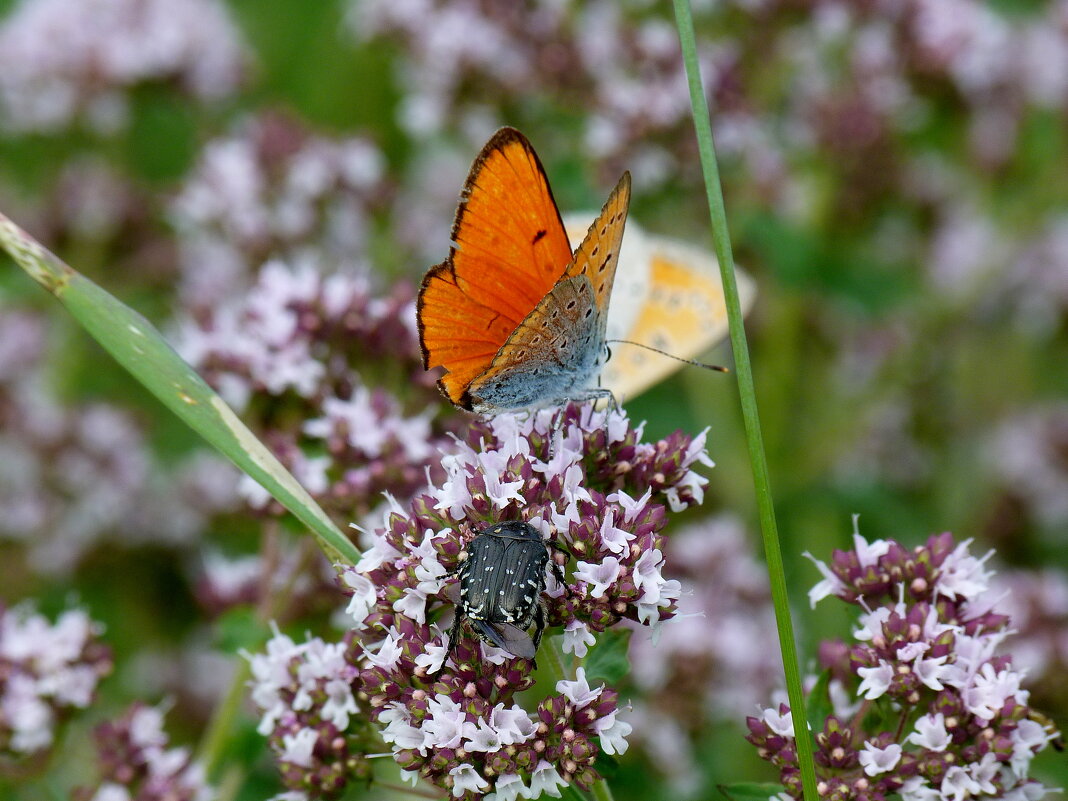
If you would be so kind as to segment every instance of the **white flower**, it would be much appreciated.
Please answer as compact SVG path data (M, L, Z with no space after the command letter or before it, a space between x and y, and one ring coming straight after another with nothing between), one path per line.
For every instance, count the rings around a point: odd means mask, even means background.
M460 706L447 695L439 694L428 701L427 716L420 727L425 736L424 748L458 748L463 738L466 721L466 716Z
M763 709L762 718L773 732L781 736L794 737L794 728L792 718L792 711L787 710L785 713L780 713L777 709L771 708Z
M902 801L941 801L942 797L938 789L932 787L928 784L926 779L920 776L913 776L906 779L899 791L901 795Z
M618 718L618 710L614 710L611 714L599 719L593 726L598 735L603 749L609 755L625 753L628 747L626 738L632 731L632 726Z
M517 797L530 798L529 791L518 774L503 774L499 776L494 784L494 792L487 796L487 801L514 801Z
M484 719L480 719L476 722L468 722L464 724L464 735L465 741L464 748L470 751L496 752L502 748L502 740L497 731Z
M511 501L516 501L521 505L525 505L525 499L521 491L525 483L523 479L519 478L512 482L503 481L502 477L507 470L507 464L508 460L502 451L487 451L478 453L477 458L484 480L486 497L498 508L506 507Z
M882 628L889 618L895 612L900 615L907 614L903 606L893 608L885 606L880 606L869 613L863 614L859 617L860 627L853 632L856 639L867 642L882 636Z
M592 691L586 680L584 668L578 668L576 681L561 680L556 683L556 690L568 698L574 705L577 710L586 706L599 697L604 689L604 685Z
M600 539L603 546L608 550L621 556L627 553L629 544L634 538L634 534L618 528L614 524L614 510L609 508L602 523L600 530Z
M925 642L912 642L898 649L896 656L897 660L903 663L915 660L920 657L930 649L930 644Z
M98 789L96 793L92 796L91 801L130 801L131 797L128 790L121 785L109 782L104 782Z
M353 619L357 630L362 630L367 617L377 604L376 588L370 579L360 573L354 568L346 568L342 574L342 581L355 592L346 608L346 613Z
M91 666L82 664L71 668L66 668L56 671L50 675L42 676L38 684L39 691L52 696L58 704L84 708L88 707L92 700L99 678L97 671Z
M963 801L976 795L981 791L981 786L976 780L972 778L968 771L959 766L953 766L948 769L940 787L942 800Z
M317 732L313 729L305 728L294 734L283 734L283 751L279 758L282 762L288 762L300 767L311 767L313 750L318 738Z
M981 560L970 555L969 547L972 540L968 539L961 543L945 559L939 569L935 582L935 589L938 594L962 600L977 598L988 589L993 572L984 570L983 565L992 556L993 551L988 552Z
M1004 801L1041 801L1047 797L1051 792L1062 792L1059 790L1053 790L1044 786L1038 782L1030 781L1022 784L1005 793L1002 797Z
M402 554L383 536L376 536L370 548L364 551L359 561L351 570L364 574L370 573L385 564L395 561ZM387 509L384 515L383 528L389 531L389 518L392 513L392 509ZM356 584L350 584L355 590Z
M875 667L859 667L857 673L862 677L862 681L857 690L857 694L868 700L873 700L882 696L888 689L893 676L893 666L884 660L880 660L880 664Z
M426 607L427 593L417 587L407 587L399 599L393 603L392 607L395 611L412 619L421 625L426 622Z
M470 506L472 498L467 482L468 476L460 455L448 455L443 457L441 463L446 472L447 479L439 489L434 490L432 494L437 500L434 507L436 511L446 511L451 519L457 521L463 520L465 516L465 508Z
M608 556L600 564L578 561L573 576L577 579L593 585L589 592L591 598L601 598L606 591L619 577L621 570L621 563L616 557Z
M1013 698L1021 704L1026 705L1029 693L1020 688L1021 675L1007 669L996 672L992 664L988 663L983 665L979 673L975 676L971 685L963 689L961 695L967 710L976 716L985 720L991 720L999 713L1008 699Z
M10 744L11 749L17 752L27 754L49 746L53 738L52 726L53 716L51 707L42 701L37 694L34 679L22 673L17 673L7 681L6 691L0 701L0 713L13 731Z
M448 528L440 532L434 532L428 529L420 546L414 550L412 555L418 557L419 561L414 570L415 577L419 583L417 588L427 596L438 593L447 581L447 570L440 562L436 551L433 545L433 540L443 534L452 533Z
M1018 722L1016 729L1012 733L1011 738L1013 745L1013 750L1010 763L1011 770L1019 777L1023 778L1027 776L1030 763L1037 750L1054 737L1038 722L1026 718Z
M393 702L379 715L379 724L385 724L380 733L384 741L394 746L394 750L418 749L425 754L424 742L426 738L421 730L410 725L411 718L404 706L398 702Z
M806 551L802 554L811 560L824 577L822 581L813 586L809 593L810 604L812 608L822 599L829 596L842 594L846 589L845 583L833 573L825 563L815 558L811 553Z
M631 524L637 517L639 513L643 511L651 496L652 489L648 487L646 491L642 496L636 500L631 498L627 493L621 490L607 496L606 501L617 503L624 510L624 524Z
M442 641L440 644L428 644L423 653L416 656L415 661L416 666L424 669L428 675L434 675L440 670L446 658L448 650L448 644ZM441 632L436 632L440 639Z
M160 748L164 747L168 741L163 729L163 714L157 707L139 707L131 717L129 725L130 739L132 743L143 749Z
M858 558L858 562L861 567L868 567L876 564L880 558L888 552L890 546L889 542L882 540L876 540L869 544L857 531L857 526L858 516L854 516L854 532L853 536L854 548Z
M562 497L570 504L582 500L592 502L592 498L583 484L584 476L584 468L578 464L572 464L565 472L561 489ZM546 477L551 479L551 473ZM602 529L602 536L605 534Z
M632 578L636 589L642 590L640 601L654 604L659 600L660 588L664 581L660 571L665 562L663 555L659 549L653 549L644 552L635 564Z
M900 760L902 753L902 746L896 743L892 743L881 749L870 742L865 742L864 748L858 753L858 760L867 775L872 777L893 770Z
M923 748L938 752L945 750L952 740L945 727L944 713L929 714L921 717L916 721L915 730L908 736L907 741Z
M576 657L582 658L587 655L588 647L595 643L596 639L584 622L577 620L573 620L565 627L562 646L564 653L574 653Z
M562 796L559 788L567 785L550 763L545 760L540 760L532 774L529 798L534 799L547 795L558 798Z
M403 648L401 644L401 636L396 630L391 628L384 639L376 645L372 646L375 650L365 649L364 652L369 662L376 666L389 670L395 669L403 652Z
M978 763L973 763L968 766L968 771L972 778L979 786L981 792L993 795L998 791L992 780L997 777L1002 765L993 752L987 752Z
M925 659L917 658L914 664L914 671L924 685L936 691L944 689L941 679L953 673L947 664L948 657L944 655L939 657Z
M532 462L533 469L544 474L548 480L555 476L565 474L567 470L582 459L582 451L580 442L565 442L562 432L557 431L553 438L549 461L545 462L538 460ZM496 419L512 416L509 415L499 415ZM569 440L577 440L577 438L569 437ZM495 434L499 435L495 429Z
M324 687L327 697L321 709L322 719L331 721L339 730L344 731L348 727L350 715L355 714L358 709L352 690L350 682L340 678L333 678L326 682Z
M680 597L682 589L681 583L677 579L662 581L655 596L656 600L650 603L647 596L644 592L637 605L637 613L638 621L644 625L649 625L651 620L659 620L659 609L670 606L672 600L676 600Z
M455 798L459 798L467 792L478 793L489 787L489 783L469 764L462 764L449 770L449 775L453 778L454 782L452 790L452 794Z
M307 646L297 646L288 636L281 634L276 625L272 621L271 626L275 635L267 642L264 653L253 655L243 654L249 661L253 678L251 695L253 701L264 713L257 731L265 737L271 733L278 720L286 711L287 705L280 696L280 689L290 684L289 665L291 659L303 653Z
M490 724L497 732L503 745L511 745L525 742L536 735L536 727L528 712L518 705L506 709L503 704L497 704L490 714Z

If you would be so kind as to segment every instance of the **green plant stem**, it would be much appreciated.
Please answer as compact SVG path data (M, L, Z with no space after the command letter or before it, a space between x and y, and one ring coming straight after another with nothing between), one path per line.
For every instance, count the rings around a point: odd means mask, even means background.
M238 716L251 674L250 661L242 655L238 657L237 668L226 693L214 710L198 749L198 758L203 764L209 778L214 777L220 766L220 761L235 727L235 720ZM261 555L265 570L261 589L262 599L256 610L257 621L265 625L278 618L291 598L296 583L304 573L309 559L314 552L304 541L299 546L301 550L300 557L284 584L272 589L270 579L276 578L278 542L281 535L280 524L276 519L265 522L261 545ZM238 781L232 777L233 771L228 771L224 777L231 782Z
M220 760L233 732L233 722L239 711L247 689L246 685L251 676L250 662L244 658L238 658L235 674L225 695L214 710L207 729L201 739L197 757L202 763L206 774L209 778L215 776L218 770Z
M614 801L612 793L607 781L601 779L593 784L590 791L592 797L598 801Z
M215 801L232 801L237 798L241 790L245 772L241 768L234 767L226 771L218 785Z
M543 666L553 684L568 677L561 646L560 637L547 637L541 652Z
M693 115L708 203L714 247L720 268L741 406L754 481L786 681L794 728L805 801L818 801L813 758L812 742L806 717L804 698L789 607L787 590L752 374L727 225L725 208L714 149L709 113L700 76L692 15L689 0L674 0L675 14L690 92Z

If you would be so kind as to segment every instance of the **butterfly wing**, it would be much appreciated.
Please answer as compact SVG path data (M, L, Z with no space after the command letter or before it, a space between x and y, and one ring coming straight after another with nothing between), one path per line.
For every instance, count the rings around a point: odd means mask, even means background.
M656 347L682 358L698 358L713 345L726 337L728 331L727 316L721 281L715 256L706 250L667 238L646 236L635 252L643 252L648 268L647 282L639 308L629 325L618 332L622 338ZM680 367L679 363L636 347L613 348L613 357L606 365L601 375L602 384L618 395L632 398L663 379ZM745 272L736 266L735 273L743 314L747 314L755 298L755 284ZM636 231L628 232L628 240Z
M591 225L568 266L565 274L569 277L585 275L591 284L600 320L602 336L607 319L608 308L629 206L631 190L631 178L629 172L624 172L602 209L598 217Z
M603 348L607 311L629 204L630 192L630 174L625 172L579 246L565 273L515 329L493 358L488 368L474 379L465 395L466 408L489 411L550 403L573 397L588 385L597 367Z
M418 301L418 324L425 368L443 366L447 372L438 384L452 403L466 408L463 394L472 381L487 369L497 352L537 303L549 292L571 260L570 245L543 168L528 140L514 128L502 128L489 140L476 159L464 187L452 231L453 246L446 261L430 269L423 280Z

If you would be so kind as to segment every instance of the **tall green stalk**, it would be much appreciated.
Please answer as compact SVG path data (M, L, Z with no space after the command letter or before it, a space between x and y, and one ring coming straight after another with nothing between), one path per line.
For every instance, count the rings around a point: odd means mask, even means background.
M674 0L676 20L689 86L693 115L708 203L714 247L721 274L743 418L754 481L786 681L794 728L805 801L818 801L814 768L812 743L806 716L804 698L788 601L788 596L758 412L744 323L738 293L723 196L715 154L709 114L699 70L693 21L689 0Z

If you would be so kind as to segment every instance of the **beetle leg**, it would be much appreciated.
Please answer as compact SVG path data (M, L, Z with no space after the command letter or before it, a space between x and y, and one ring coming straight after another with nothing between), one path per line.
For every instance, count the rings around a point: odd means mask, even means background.
M554 577L559 584L563 587L567 596L572 597L573 593L566 581L566 577L562 568L553 557L552 549L557 549L570 556L570 552L561 546L556 542L552 542L550 549L550 557L548 561Z
M547 624L547 609L543 599L539 599L534 611L534 617L535 631L533 637L533 642L535 654L541 641L545 629ZM533 668L537 668L536 658L532 657Z
M438 670L434 675L439 676L445 668L446 664L452 656L456 648L461 631L461 627L464 616L460 608L457 607L453 623L449 633L449 643L446 654Z
M445 574L447 576L452 576L457 574L462 568L466 562L469 556L468 552L464 549L458 554L456 563L452 568L447 570Z

